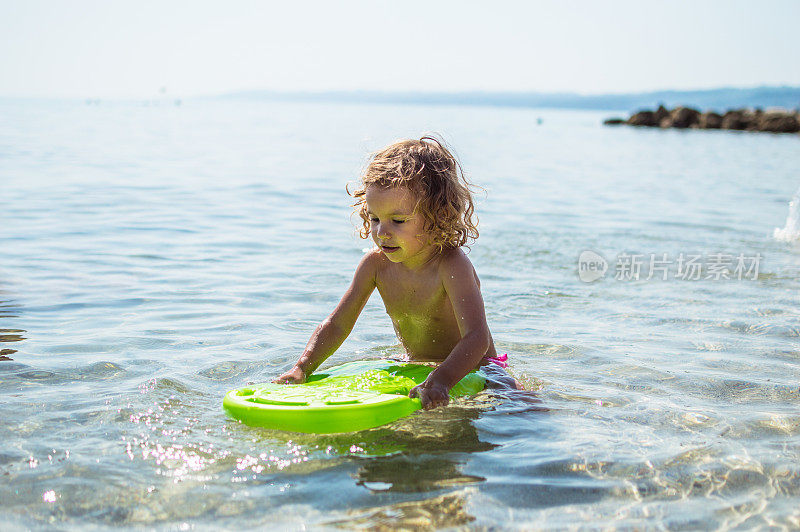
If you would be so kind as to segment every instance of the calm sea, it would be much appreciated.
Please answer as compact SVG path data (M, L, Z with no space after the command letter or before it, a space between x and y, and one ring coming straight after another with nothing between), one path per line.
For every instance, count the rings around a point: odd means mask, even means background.
M790 201L800 185L800 137L718 131L646 130L602 127L606 113L499 108L196 101L181 103L69 103L5 101L0 104L0 388L0 527L74 529L116 527L171 529L313 528L419 529L432 527L506 529L605 527L674 529L800 527L800 253L797 212L790 214ZM315 325L333 309L368 243L357 238L344 185L355 180L368 152L396 139L438 131L454 146L470 178L485 190L477 195L481 235L469 254L481 278L488 317L499 352L508 352L512 371L542 401L537 405L511 394L485 393L366 432L320 436L251 429L227 418L220 405L226 391L250 381L268 381L297 359ZM401 350L376 292L347 341L328 363L400 354Z

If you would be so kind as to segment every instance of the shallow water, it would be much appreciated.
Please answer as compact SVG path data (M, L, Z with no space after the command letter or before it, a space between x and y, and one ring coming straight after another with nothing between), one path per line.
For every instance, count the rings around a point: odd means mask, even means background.
M5 528L20 527L290 528L474 528L646 527L674 529L800 527L800 246L777 229L790 228L789 203L799 184L800 139L794 136L712 131L613 129L600 126L604 113L489 108L256 103L208 101L163 105L0 102L1 249L0 278L0 439L0 520ZM482 235L469 253L481 279L488 317L499 351L508 352L512 370L542 402L511 393L487 393L362 433L316 436L251 429L226 418L220 407L223 393L248 381L268 380L296 360L314 326L336 305L367 243L355 237L344 183L355 179L367 152L396 138L440 131L455 146L471 178L487 190L477 198ZM347 341L328 363L400 354L401 350L376 294ZM742 279L715 279L708 266L714 254L760 258L757 271ZM578 256L590 249L609 261L605 277L589 284L578 277ZM700 255L701 279L685 279L676 272L680 256ZM670 271L647 278L650 254L667 255ZM622 253L643 255L639 280L626 275Z

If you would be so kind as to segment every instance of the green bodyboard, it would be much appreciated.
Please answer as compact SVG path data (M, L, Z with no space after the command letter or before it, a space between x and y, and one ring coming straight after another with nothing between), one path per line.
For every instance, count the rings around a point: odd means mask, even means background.
M248 386L229 391L223 399L223 407L228 414L248 425L301 433L334 433L358 431L376 427L392 422L421 408L420 399L407 397L410 389L423 382L434 368L426 365L394 362L382 360L369 360L346 363L311 375L305 384L283 384L265 383ZM451 397L473 395L484 389L486 379L472 371L450 390Z

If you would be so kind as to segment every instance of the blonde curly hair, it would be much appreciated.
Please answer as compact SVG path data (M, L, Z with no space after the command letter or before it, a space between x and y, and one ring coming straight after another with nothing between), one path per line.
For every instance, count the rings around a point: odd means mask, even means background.
M440 252L446 248L456 248L467 244L468 239L476 240L479 235L471 190L474 186L467 181L459 163L443 141L433 136L426 135L417 140L399 140L380 150L371 154L356 190L348 193L355 198L354 210L361 218L363 223L358 232L362 238L370 237L370 217L367 212L365 196L368 186L391 187L407 187L418 199L416 210L424 217L424 229L429 236L432 244L438 247Z

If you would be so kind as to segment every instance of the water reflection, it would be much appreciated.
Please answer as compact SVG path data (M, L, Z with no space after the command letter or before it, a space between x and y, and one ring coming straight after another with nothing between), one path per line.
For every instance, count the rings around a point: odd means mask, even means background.
M20 333L25 333L25 330L17 329L0 329L0 342L14 342L21 341L27 339Z
M13 318L18 317L16 311L20 306L11 300L0 299L0 318ZM19 329L10 329L0 328L0 342L17 342L26 339L21 335L27 331ZM12 361L11 354L17 352L17 349L3 348L0 351L0 361ZM3 291L0 291L0 295L2 295Z
M482 411L473 407L452 407L423 413L405 419L381 429L373 431L371 436L374 442L384 449L393 443L398 452L391 455L357 457L359 468L355 476L357 484L374 491L423 492L484 481L482 477L464 474L460 469L464 458L459 459L454 453L474 453L488 451L498 446L481 440L473 422Z
M459 467L459 463L446 457L431 457L411 456L403 454L396 456L368 459L358 471L356 476L357 484L366 488L373 492L425 492L460 486L485 481L485 477L463 474Z
M466 496L460 493L451 493L442 496L416 501L393 504L356 511L352 511L353 518L327 522L326 525L347 529L365 529L377 531L410 530L428 530L464 526L476 520L466 509L467 505Z
M0 299L0 318L13 318L18 317L17 312L18 307L20 306L11 300L6 300ZM0 297L2 297L3 292L0 290Z
M376 494L391 493L398 495L419 494L420 500L404 500L385 505L354 510L351 518L326 523L333 526L347 528L360 528L366 526L375 530L417 529L462 526L476 520L467 510L467 498L463 489L486 481L484 477L465 473L462 468L467 460L463 453L480 453L494 449L497 445L481 440L473 422L487 409L487 404L478 400L471 404L419 413L387 426L361 433L364 452L353 454L352 458L359 467L352 474L356 484ZM379 449L385 452L393 448L395 453L377 455L373 452ZM446 493L432 498L429 493L435 491ZM334 441L348 436L340 434Z

